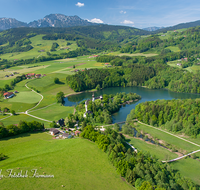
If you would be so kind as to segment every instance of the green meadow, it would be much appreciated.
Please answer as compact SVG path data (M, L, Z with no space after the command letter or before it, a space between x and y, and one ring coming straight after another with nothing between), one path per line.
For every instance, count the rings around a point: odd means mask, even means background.
M5 126L13 124L17 124L21 121L25 121L29 122L33 121L37 121L41 123L44 123L45 128L49 128L49 126L50 122L42 121L38 119L32 117L25 114L19 114L12 116L3 120L0 120L0 122L2 122Z
M135 138L128 136L126 136L127 142L128 142L132 145L138 150L144 152L148 152L152 155L155 155L160 161L164 161L172 159L179 157L178 155L168 150L157 145L146 142L140 139ZM183 176L187 177L191 179L196 183L200 185L199 170L199 165L200 167L199 161L200 157L200 153L199 152L195 154L197 156L198 160L197 160L187 157L183 159L173 162L169 163L172 167L173 169L178 170L181 174ZM199 150L200 148L194 145L188 143L177 138L152 128L149 129L148 127L144 125L140 125L139 128L140 129L153 136L157 136L158 138L163 140L168 143L174 143L174 145L180 148L182 148L182 150L187 150L187 152L191 152L195 150ZM187 140L192 140L187 138Z
M184 150L182 151L191 152L200 149L200 147L197 146L189 143L180 139L169 134L165 133L161 131L147 126L142 124L138 123L138 125L137 129L140 130L144 131L144 132L149 134L153 137L155 138L155 137L166 142L167 143L173 145L179 149ZM188 140L192 140L190 141L198 144L198 143L200 140L196 139L197 140L189 139L185 139Z
M19 59L27 59L34 58L32 57L38 58L41 56L46 56L46 52L50 52L51 47L54 42L58 43L59 45L55 52L51 52L54 53L63 53L71 51L77 49L78 47L76 43L77 42L71 41L67 41L63 39L53 40L44 40L41 38L45 35L37 35L37 36L30 38L30 40L32 43L33 49L27 52L21 52L9 53L1 55L1 59L6 59L10 60ZM67 44L69 42L73 44L67 46ZM63 49L67 47L70 49Z
M28 112L32 115L36 116L37 117L42 117L44 119L52 121L56 121L62 118L66 118L68 115L69 114L74 112L74 108L72 107L60 106L60 104L54 104L52 105L51 105L47 107L39 109L34 111L32 111Z
M1 150L4 154L8 156L7 160L0 161L0 169L2 169L2 174L8 177L7 169L13 169L13 173L22 171L23 175L27 169L28 178L6 178L4 177L0 179L1 183L1 190L26 189L36 190L39 189L74 189L72 190L81 189L101 189L99 190L106 189L134 189L130 185L125 182L116 171L114 167L109 162L106 154L99 149L96 144L87 140L78 138L64 140L52 139L52 135L45 133L36 133L32 134L28 133L10 138L0 140ZM54 175L54 178L31 178L34 174L30 171L36 168L39 175Z
M137 139L133 137L127 136L126 135L127 141L127 142L131 144L139 151L145 152L149 152L151 155L155 155L160 161L166 160L173 159L177 157L178 157L176 153L171 152L168 150L157 145L152 144L147 142L140 139Z

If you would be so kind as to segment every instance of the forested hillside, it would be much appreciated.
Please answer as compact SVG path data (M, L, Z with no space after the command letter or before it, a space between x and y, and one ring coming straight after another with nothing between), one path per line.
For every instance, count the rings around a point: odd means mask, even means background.
M199 116L200 108L200 100L198 99L194 100L188 99L184 100L160 100L148 102L141 103L138 105L136 107L132 114L134 118L137 118L138 120L150 125L157 126L162 126L169 131L175 132L179 132L184 133L195 138L200 135L200 123L199 119L200 115Z

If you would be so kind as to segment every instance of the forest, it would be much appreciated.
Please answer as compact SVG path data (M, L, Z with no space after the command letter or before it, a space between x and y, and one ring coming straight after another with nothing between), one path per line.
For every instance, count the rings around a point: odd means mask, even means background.
M138 189L142 190L144 189L167 190L199 189L198 185L196 185L189 179L182 176L176 171L171 168L169 164L165 163L159 162L157 158L147 153L140 152L136 153L128 147L125 141L125 137L122 134L118 133L110 128L107 128L104 132L96 131L91 125L87 125L84 129L80 136L84 138L88 139L96 143L99 148L106 152L110 161L116 169L119 174L123 177L132 185Z
M194 138L196 138L200 136L200 120L199 122L200 114L200 100L198 99L186 99L182 100L178 99L179 100L172 99L174 100L159 100L141 103L137 105L131 114L131 119L135 119L136 118L140 121L147 124L154 126L160 126L170 131L174 132L183 133Z
M154 76L155 76L155 72L153 68L143 65L132 65L127 67L108 69L91 69L84 71L80 71L74 75L66 77L67 82L70 87L71 88L76 92L82 91L84 90L93 89L97 87L97 85L100 85L100 88L114 87L119 86L135 86L140 85L141 87L144 83L146 81Z

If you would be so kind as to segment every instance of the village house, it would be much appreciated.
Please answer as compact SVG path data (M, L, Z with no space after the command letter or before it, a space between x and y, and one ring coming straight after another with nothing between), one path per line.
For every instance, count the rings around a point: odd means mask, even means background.
M59 134L61 132L57 129L53 128L50 129L50 134L53 135Z
M14 93L12 92L6 92L3 94L5 99L12 98L14 95Z
M25 75L27 79L34 77L35 77L35 73L29 73Z
M63 133L61 136L61 138L66 139L71 135L68 133Z
M36 74L35 77L37 78L41 78L42 75L40 74Z
M80 135L81 131L77 131L79 130L75 131L75 135L78 136Z

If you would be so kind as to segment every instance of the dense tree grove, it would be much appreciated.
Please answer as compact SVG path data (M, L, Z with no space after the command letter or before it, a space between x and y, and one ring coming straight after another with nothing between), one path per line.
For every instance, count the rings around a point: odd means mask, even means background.
M44 124L42 124L36 121L28 122L24 121L20 121L18 125L14 125L14 124L6 126L3 125L3 123L0 123L0 138L3 138L12 136L28 132L42 130L44 129Z
M56 97L57 103L65 104L64 103L64 93L62 92L58 92L60 93L57 93Z
M200 122L199 120L200 116L199 111L200 113L200 100L198 99L193 100L191 99L185 99L183 100L160 100L141 103L137 105L128 118L131 117L131 119L136 118L140 121L154 126L162 126L165 128L170 131L177 132L182 132L186 134L195 138L200 135Z
M112 87L121 86L125 87L126 86L135 86L140 85L140 86L144 84L144 82L151 78L155 75L154 69L151 67L146 66L142 65L131 65L133 66L122 67L124 68L103 69L92 69L84 71L80 71L76 74L72 76L68 76L66 79L69 86L75 91L80 91L97 88L95 87L99 84L101 88Z
M149 189L166 190L164 189L170 190L174 190L181 189L179 190L192 189L199 189L199 187L193 183L190 179L182 177L179 173L171 168L169 164L165 163L165 164L159 161L153 156L147 153L140 152L138 153L133 152L133 150L127 148L124 136L109 128L108 127L104 133L97 131L90 125L86 126L80 136L83 138L89 139L97 144L99 148L106 152L110 161L115 167L118 173L128 181L131 185L135 186L138 190Z

